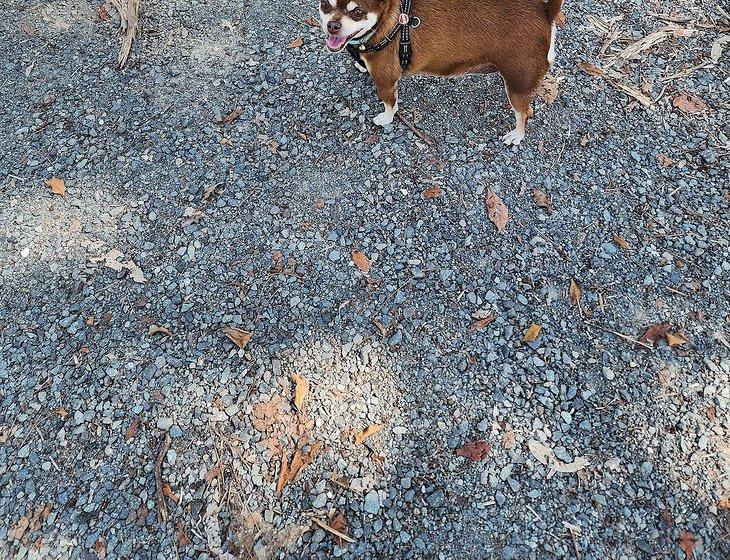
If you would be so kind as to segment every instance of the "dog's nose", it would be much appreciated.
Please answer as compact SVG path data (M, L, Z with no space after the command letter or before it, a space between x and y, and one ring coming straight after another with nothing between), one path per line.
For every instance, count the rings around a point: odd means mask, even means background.
M338 21L330 21L327 25L327 29L330 34L337 34L341 30L342 26L340 22Z

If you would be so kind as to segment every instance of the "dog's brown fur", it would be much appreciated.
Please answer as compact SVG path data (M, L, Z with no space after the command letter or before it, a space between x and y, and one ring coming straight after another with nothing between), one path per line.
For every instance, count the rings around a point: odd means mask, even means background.
M442 76L456 76L468 73L481 73L497 70L503 77L510 102L517 116L517 128L523 131L527 119L532 115L531 102L550 66L548 59L554 20L562 9L562 0L439 0L414 0L412 14L420 18L422 24L411 31L412 61L405 74L422 74ZM362 57L365 61L385 105L395 106L397 99L397 83L403 74L398 57L399 42L397 38L381 52L364 53ZM400 0L382 0L377 33L368 43L376 44L397 24L400 4Z

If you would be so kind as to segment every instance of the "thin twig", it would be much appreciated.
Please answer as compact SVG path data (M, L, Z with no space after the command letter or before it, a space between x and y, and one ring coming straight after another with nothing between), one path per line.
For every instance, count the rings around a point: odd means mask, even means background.
M313 516L312 521L314 522L323 529L327 531L341 539L349 543L354 543L355 539L338 531L324 522Z
M399 111L396 115L411 131L428 145L432 147L435 145L434 140L428 137L425 133L420 130L411 122Z
M584 320L584 324L615 335L627 341L651 350L655 349L653 346L647 343L642 342L631 337L610 329L604 327Z
M155 464L155 478L159 517L162 522L166 522L169 516L164 494L162 476L161 472L163 463L168 450L171 444L171 436L165 433L165 437L160 446Z

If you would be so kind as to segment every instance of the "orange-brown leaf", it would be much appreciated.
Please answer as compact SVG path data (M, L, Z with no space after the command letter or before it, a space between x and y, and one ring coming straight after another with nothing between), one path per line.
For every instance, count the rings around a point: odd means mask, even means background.
M667 332L666 337L667 344L671 347L679 346L688 342L688 341L682 332L675 333L671 333Z
M300 36L298 37L297 37L288 44L288 48L298 48L302 46L303 46L304 42L303 38Z
M252 338L253 334L252 332L236 327L224 327L223 330L224 334L235 344L241 349L245 348Z
M545 209L548 215L552 215L555 211L555 207L553 203L552 197L548 196L545 192L539 189L535 188L533 190L533 200L536 205L541 208Z
M179 545L184 547L190 545L191 541L187 535L185 529L185 525L183 521L181 521L177 524L176 531L176 535Z
M622 248L623 249L627 249L631 246L618 234L616 233L613 233L612 237L615 244Z
M694 556L694 552L697 547L702 541L691 533L686 531L680 531L680 538L679 547L683 550L685 554L686 560L691 560Z
M355 434L354 438L355 444L360 445L366 439L382 430L385 427L385 423L369 425L366 429Z
M487 192L486 202L489 219L495 224L500 233L504 233L509 217L508 209L499 196L490 189L488 189Z
M309 391L309 383L304 377L299 375L295 373L291 377L295 384L294 404L297 410L301 412L303 404L307 396Z
M695 114L703 112L708 107L702 99L695 95L686 91L682 91L674 98L673 103L674 106L686 114Z
M512 430L508 430L503 434L501 442L503 447L506 449L512 449L516 446L516 441L515 432Z
M464 457L473 461L482 461L488 456L491 451L492 447L490 444L482 440L475 441L466 443L457 451L457 455Z
M442 194L442 190L439 185L435 185L428 188L423 191L423 196L428 199L439 198Z
M578 67L588 74L595 77L602 77L606 74L603 69L593 64L583 61L578 63Z
M361 251L353 249L351 252L352 260L359 270L367 275L371 268L371 262L369 258Z
M723 498L718 502L717 507L721 509L730 509L730 498Z
M489 315L489 316L473 321L469 328L470 331L478 331L485 328L496 320L497 316L495 315Z
M571 279L570 283L569 294L570 300L573 305L578 305L581 297L581 290L579 286L575 280Z
M53 177L45 181L46 185L50 187L52 193L59 195L64 196L66 192L66 188L64 179L57 178Z
M106 556L106 549L104 541L102 537L99 537L95 543L93 547L96 553L99 560L104 560Z
M180 499L178 495L174 492L169 484L165 482L162 489L164 496L176 503L179 503Z
M640 339L639 338L640 342L647 343L655 346L658 341L666 336L669 329L670 329L671 325L666 322L651 325Z
M138 430L140 423L140 418L136 417L131 423L127 429L125 435L125 441L128 442L132 440L135 436Z
M532 342L536 340L542 330L542 326L534 323L533 322L526 332L523 338L523 342Z

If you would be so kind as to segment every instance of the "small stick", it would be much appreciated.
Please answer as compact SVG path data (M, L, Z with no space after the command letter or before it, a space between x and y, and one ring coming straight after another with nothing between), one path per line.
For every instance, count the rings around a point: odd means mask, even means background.
M311 519L319 526L325 530L345 541L349 543L354 543L355 539L338 531L322 521L315 517Z
M155 464L155 475L157 499L160 518L162 522L166 522L169 516L164 494L162 476L161 471L164 460L171 443L171 438L169 434L166 434L164 439L160 446Z
M410 128L413 133L422 140L428 145L432 147L435 145L434 141L423 133L422 131L415 127L416 126L402 115L401 111L395 114L408 128Z
M639 345L648 349L653 350L654 348L653 346L647 343L642 342L633 338L618 332L601 326L590 322L584 321L584 324L588 325L608 333L613 334L621 338L634 344Z

